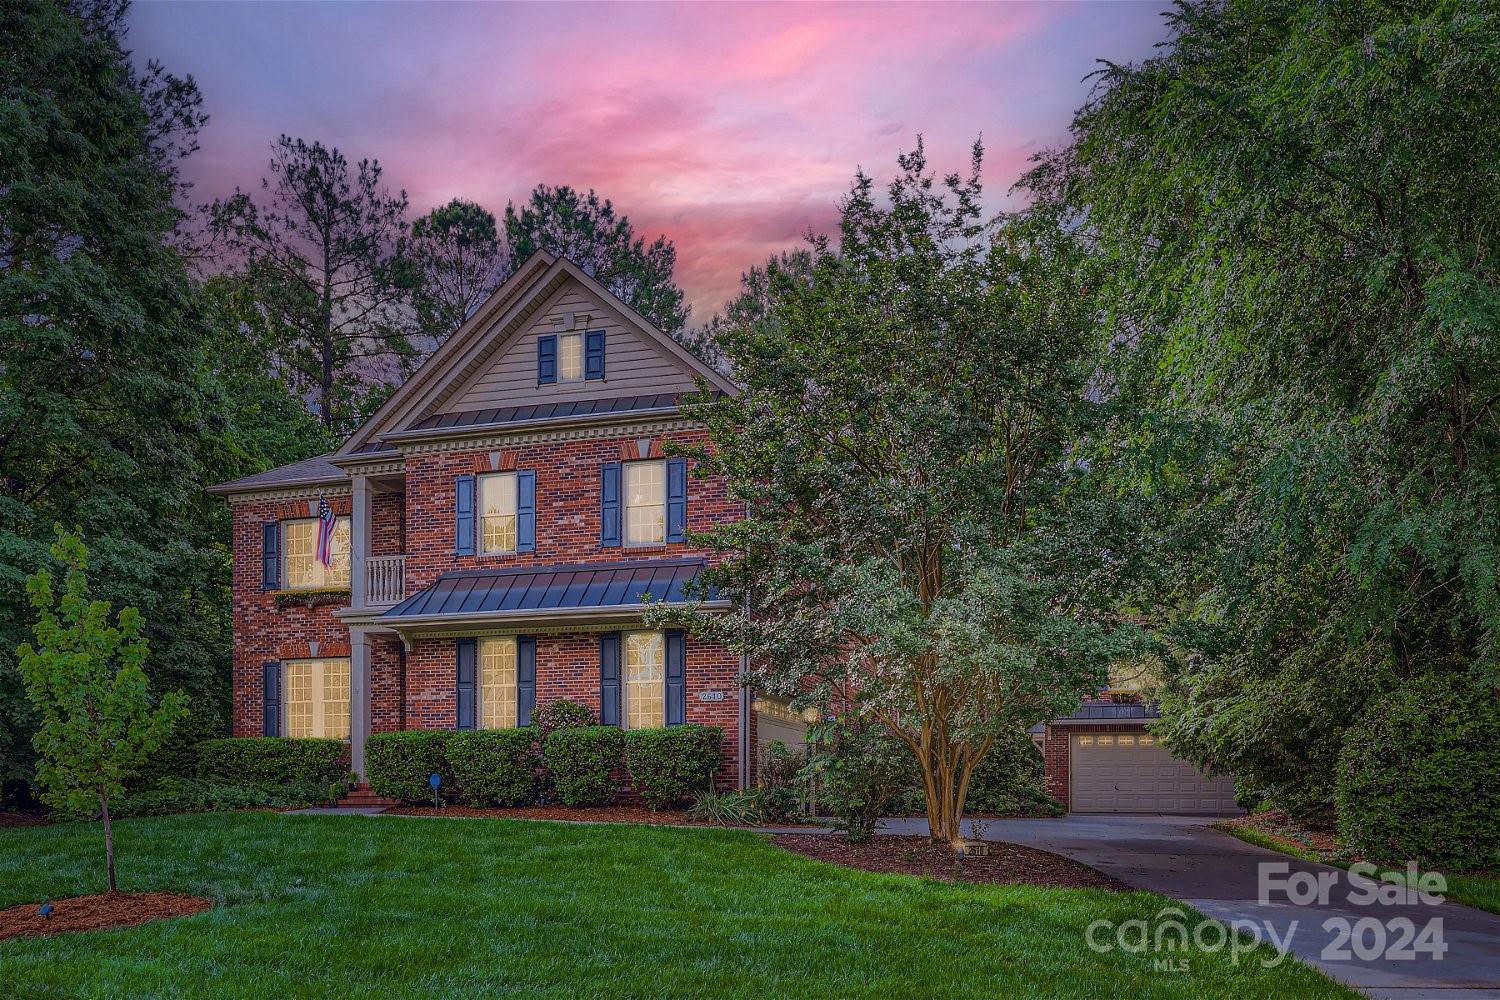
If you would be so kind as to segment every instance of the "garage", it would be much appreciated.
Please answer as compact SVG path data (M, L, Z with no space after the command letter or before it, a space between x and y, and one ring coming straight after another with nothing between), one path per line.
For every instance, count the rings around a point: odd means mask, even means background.
M756 738L757 758L764 757L765 749L774 741L780 741L793 750L800 752L805 749L807 738L806 734L808 723L818 719L817 709L793 710L788 700L759 695L752 702L752 709L756 715Z
M1232 778L1208 778L1189 763L1175 758L1148 733L1142 731L1130 733L1075 733L1070 735L1068 784L1071 810L1082 813L1114 813L1236 814L1241 812L1235 801Z

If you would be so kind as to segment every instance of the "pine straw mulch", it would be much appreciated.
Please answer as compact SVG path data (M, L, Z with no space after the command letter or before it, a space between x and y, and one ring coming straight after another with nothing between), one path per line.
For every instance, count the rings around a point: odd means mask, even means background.
M446 805L437 811L429 806L398 806L387 808L385 813L408 816L539 820L563 821L585 823L621 823L674 826L712 827L716 824L690 818L685 810L652 810L642 805L622 805L595 807L572 807L559 805L493 808L479 808L457 805ZM792 824L778 826L817 828L816 824Z
M1040 850L1003 842L989 842L990 854L986 857L960 857L946 844L933 844L924 836L876 835L864 844L851 844L841 836L786 834L773 837L773 843L787 850L832 864L873 872L904 874L953 882L1017 884L1059 888L1096 888L1122 892L1128 888L1123 883L1081 863Z
M129 927L155 920L197 914L213 907L213 900L168 892L151 892L131 893L117 892L73 897L51 901L53 909L49 915L41 916L39 903L25 903L0 910L0 940L16 937L39 937L68 932L100 930Z

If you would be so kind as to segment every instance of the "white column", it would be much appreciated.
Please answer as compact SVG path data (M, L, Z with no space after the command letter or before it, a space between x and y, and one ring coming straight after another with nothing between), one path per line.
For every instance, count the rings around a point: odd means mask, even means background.
M351 608L358 610L367 607L368 572L366 559L370 549L371 527L370 504L370 492L367 476L355 474L351 476L352 494L351 549Z
M350 747L351 769L361 781L365 780L365 754L367 738L370 731L370 650L365 630L357 627L351 627L350 692Z

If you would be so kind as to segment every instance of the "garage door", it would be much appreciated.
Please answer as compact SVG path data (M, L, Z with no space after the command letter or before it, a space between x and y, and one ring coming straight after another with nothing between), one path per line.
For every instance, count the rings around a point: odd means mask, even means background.
M1150 734L1075 734L1071 738L1070 808L1077 812L1136 812L1202 814L1233 814L1241 811L1235 803L1232 778L1208 778L1190 764L1172 757Z
M805 749L807 737L806 733L808 722L818 717L816 711L794 711L787 700L757 695L752 704L752 709L756 714L757 740L757 756L763 756L766 748L771 742L779 740L789 748L800 752Z

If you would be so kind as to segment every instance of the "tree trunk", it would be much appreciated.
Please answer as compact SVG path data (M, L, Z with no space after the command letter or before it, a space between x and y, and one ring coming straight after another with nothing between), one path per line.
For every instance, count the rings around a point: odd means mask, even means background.
M102 784L99 789L105 844L107 870L108 892L112 894L118 891L111 820L109 811L107 791Z

